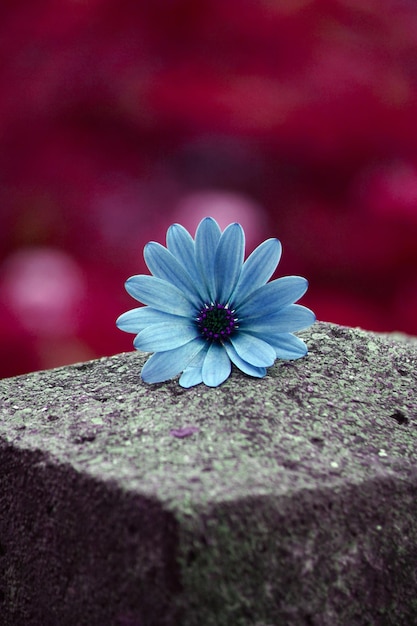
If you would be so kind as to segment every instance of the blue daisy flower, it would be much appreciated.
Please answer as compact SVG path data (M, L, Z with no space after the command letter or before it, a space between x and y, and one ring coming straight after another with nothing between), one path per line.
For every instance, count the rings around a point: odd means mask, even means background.
M307 279L297 276L288 276L268 282L278 265L282 249L278 239L268 239L258 246L244 263L245 238L243 228L237 223L230 224L222 233L215 219L208 217L199 222L194 241L187 229L176 223L167 230L167 247L152 241L145 246L144 258L152 275L139 275L129 278L125 285L127 292L134 298L145 305L122 314L115 323L121 330L138 334L134 340L134 347L139 350L153 353L144 365L141 375L146 383L162 382L181 374L179 384L186 388L202 383L211 387L217 387L229 377L232 363L247 375L261 378L276 359L297 359L308 353L305 343L293 333L309 326L316 320L312 310L294 303L307 291Z

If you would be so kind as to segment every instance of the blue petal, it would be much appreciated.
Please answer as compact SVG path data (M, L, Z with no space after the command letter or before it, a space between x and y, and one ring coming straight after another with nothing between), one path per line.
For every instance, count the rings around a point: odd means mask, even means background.
M182 263L186 268L190 261L195 260L195 251L194 240L190 234L182 225L175 223L170 226L167 231L166 240L167 246L171 253Z
M264 341L257 337L239 330L236 334L232 336L230 340L238 355L241 359L256 367L269 367L274 363L276 356L274 348Z
M202 370L202 366L208 350L210 344L206 343L206 347L200 351L197 355L187 366L184 370L179 380L180 387L188 388L199 384L203 381Z
M246 323L243 319L240 325L240 329L259 335L263 335L268 336L270 332L274 334L281 333L292 332L306 328L313 324L316 318L313 312L304 306L295 304L291 304L274 314L250 320Z
M180 377L179 382L180 386L184 388L189 388L199 384L203 382L202 372L202 368L192 367L188 366L185 370Z
M147 352L162 352L175 349L195 339L199 336L197 327L186 320L186 318L182 318L185 322L178 324L167 322L158 324L154 324L140 331L134 341L134 347L139 350Z
M196 339L176 349L164 352L159 352L152 355L145 364L142 370L141 376L144 382L151 383L163 382L172 378L184 370L190 362L207 344L204 340Z
M207 217L201 221L197 229L195 237L195 247L197 264L205 283L207 295L206 296L207 301L215 301L216 294L215 293L216 287L214 273L214 262L218 243L221 236L221 232L217 223L213 218Z
M167 322L176 323L183 321L186 318L159 311L147 306L143 306L126 312L120 316L116 321L118 328L127 332L138 333L139 331L152 324Z
M186 270L189 274L197 289L201 290L202 284L202 280L200 272L198 271L195 253L195 249L194 240L186 229L182 226L178 224L174 224L168 229L166 239L168 249L176 258Z
M126 290L132 297L145 304L149 305L153 308L171 314L189 317L194 317L196 314L196 309L177 287L166 281L153 276L142 275L138 275L130 278L126 281L125 286Z
M239 281L232 298L235 307L242 302L256 289L267 282L274 272L280 260L282 249L281 242L277 239L268 239L258 246L247 259L243 265Z
M201 298L190 276L186 270L169 250L160 244L155 242L149 242L144 249L144 258L149 269L154 276L167 281L181 290L184 295L188 299L197 307Z
M225 381L229 377L231 370L231 363L227 354L222 345L214 343L212 343L209 348L202 368L202 375L204 384L211 387L216 387Z
M126 332L137 333L141 330L142 326L139 321L138 314L140 310L146 307L140 307L128 311L119 316L116 321L116 326L121 330Z
M248 375L261 378L265 376L266 372L266 367L256 367L247 362L240 358L233 346L230 342L225 342L224 347L229 357L234 364L243 372Z
M220 303L224 304L228 303L230 297L236 285L240 275L244 258L245 239L242 227L239 224L235 223L229 225L222 234L218 244L214 264L214 270L216 286L215 300Z
M268 283L262 286L255 291L247 298L244 304L238 306L236 312L239 318L245 321L250 318L255 318L267 316L275 313L279 310L293 303L301 297L306 291L308 286L308 282L305 278L297 276L287 276Z
M271 333L254 334L268 343L275 348L277 358L284 359L292 359L292 360L300 358L306 355L308 351L306 344L298 337L290 333L279 333L275 334Z

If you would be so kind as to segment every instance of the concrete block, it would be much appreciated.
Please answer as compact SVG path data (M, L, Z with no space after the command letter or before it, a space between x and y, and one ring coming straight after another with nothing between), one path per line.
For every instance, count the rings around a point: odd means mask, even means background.
M176 380L147 387L138 375L145 358L134 352L0 381L0 625L14 626L409 626L417 622L417 344L409 338L379 335L326 323L317 323L301 334L309 346L308 357L292 362L277 362L264 379L251 379L237 371L219 388L180 389Z

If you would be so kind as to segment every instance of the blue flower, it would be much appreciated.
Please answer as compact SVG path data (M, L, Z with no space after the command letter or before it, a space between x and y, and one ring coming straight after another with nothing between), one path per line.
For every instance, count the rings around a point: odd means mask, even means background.
M212 387L218 386L230 376L232 363L246 374L256 377L265 377L267 367L272 366L276 358L285 359L297 359L307 354L307 346L293 332L310 326L315 320L313 312L303 306L294 304L306 291L308 284L305 278L289 276L268 282L277 267L281 254L281 243L276 239L268 239L258 246L244 263L245 238L243 228L237 223L230 224L222 233L214 218L206 217L198 226L194 240L185 228L178 224L171 225L167 233L167 248L153 241L145 245L144 258L152 275L137 275L128 279L124 287L131 296L145 305L122 314L115 323L123 331L137 333L133 345L138 350L154 353L144 365L141 375L144 382L153 383L165 381L181 373L179 384L186 388L202 383Z

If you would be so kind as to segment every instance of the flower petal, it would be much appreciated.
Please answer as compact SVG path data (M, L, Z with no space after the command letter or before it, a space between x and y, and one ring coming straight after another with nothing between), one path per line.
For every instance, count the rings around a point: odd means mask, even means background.
M215 292L214 263L217 246L221 236L221 232L217 223L213 218L207 217L201 221L197 229L195 237L195 248L197 265L205 283L208 300L214 302L216 296Z
M202 368L192 367L187 367L184 371L180 377L179 382L180 386L184 388L189 388L199 384L203 382L202 372Z
M281 333L292 332L306 328L313 324L316 318L313 312L309 309L301 305L291 304L275 313L264 317L248 320L247 324L244 319L240 324L241 329L255 334L258 336L268 335L270 333Z
M177 287L168 282L157 277L145 275L138 275L130 278L126 281L125 286L126 290L132 297L145 304L149 305L153 308L171 314L189 317L194 317L196 313L196 309Z
M153 309L147 306L142 306L128 311L123 314L116 320L116 324L120 330L128 332L137 333L141 330L150 325L166 322L177 323L185 320L185 318Z
M240 358L233 346L230 342L225 342L224 347L229 357L234 364L243 372L248 375L261 378L265 376L266 372L266 367L256 367L247 362Z
M197 267L194 241L189 232L184 227L179 224L173 224L168 230L166 240L168 249L176 258L189 274L197 289L202 285L202 279Z
M214 269L216 288L215 301L223 304L227 303L236 285L240 275L244 258L245 241L244 232L240 224L234 223L228 226L222 234L217 247L214 265Z
M306 355L308 351L307 347L303 340L291 333L279 333L275 334L271 332L270 333L254 334L268 343L275 348L277 358L294 360L302 357Z
M256 248L248 258L243 265L238 283L232 298L235 307L242 302L256 289L267 282L274 272L280 260L282 249L281 242L277 239L273 238L265 241Z
M181 290L185 297L191 301L196 307L200 303L201 297L189 274L183 266L170 251L160 244L155 242L149 242L144 249L144 256L146 264L153 275L170 283Z
M134 347L139 350L147 352L162 352L175 349L199 337L198 328L189 322L183 317L184 323L176 324L168 322L151 325L140 331L134 341Z
M242 360L256 367L270 367L274 362L276 357L274 348L260 338L239 330L239 331L230 338L230 340L238 355Z
M116 324L119 329L126 332L137 333L141 330L142 326L139 321L138 316L139 311L146 307L140 307L128 311L119 316L116 321Z
M158 352L152 355L147 361L142 369L141 376L144 382L151 383L163 382L172 378L184 370L193 358L205 347L206 343L204 340L197 339L178 348L164 352Z
M180 387L188 388L199 384L203 381L202 372L202 366L208 350L210 344L206 343L206 347L201 350L196 356L187 366L184 370L179 380Z
M209 348L202 368L202 375L204 384L211 387L216 387L225 381L229 377L231 370L231 363L227 354L222 345L216 343L212 343Z
M249 296L243 304L238 306L237 311L237 316L246 322L247 319L267 316L275 313L279 310L297 301L307 291L308 283L305 278L297 276L287 276L268 283L260 287Z

